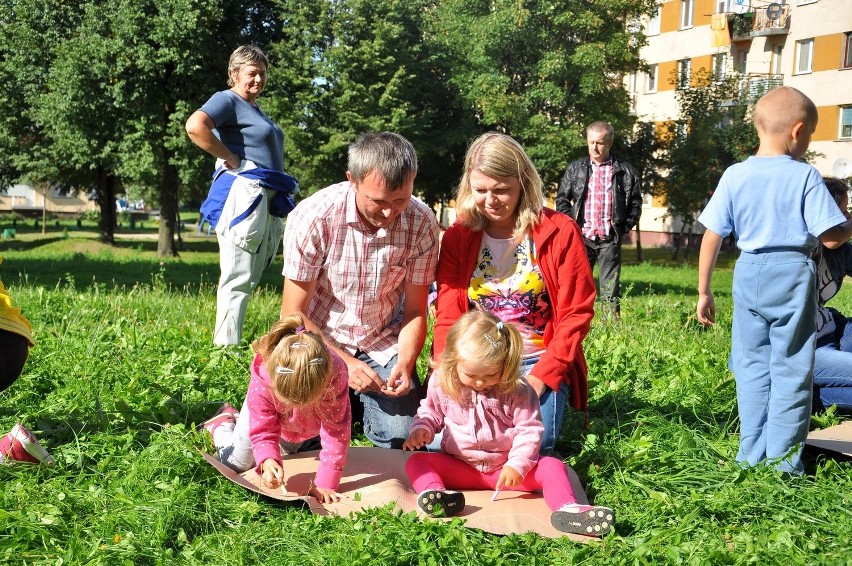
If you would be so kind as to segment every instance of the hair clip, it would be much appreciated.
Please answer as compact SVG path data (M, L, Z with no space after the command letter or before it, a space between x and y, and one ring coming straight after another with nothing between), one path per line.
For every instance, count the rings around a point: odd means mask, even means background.
M276 374L283 375L290 375L295 373L293 369L287 367L281 366L277 366L275 372L276 370Z
M314 358L310 360L309 359L308 365L312 365L312 366L325 364L324 363L324 359L322 358Z
M291 344L290 348L293 349L306 348L309 346L305 343L301 342L295 342Z
M499 348L499 344L497 340L489 335L488 333L484 333L484 336L489 343L492 349L497 349Z
M306 330L304 326L305 325L299 325L299 326L295 328L294 333L297 334L301 334L305 332Z
M504 326L504 325L502 321L498 321L496 324L496 325L498 332L501 332L503 330Z

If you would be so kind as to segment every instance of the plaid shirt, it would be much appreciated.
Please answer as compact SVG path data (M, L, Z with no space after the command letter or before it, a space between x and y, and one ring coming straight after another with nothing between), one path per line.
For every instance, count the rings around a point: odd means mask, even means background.
M438 253L438 225L434 213L422 202L414 198L389 228L372 233L366 227L357 212L354 193L348 181L330 186L301 201L288 217L284 237L284 276L295 281L318 281L307 313L308 317L322 329L327 336L352 355L360 349L381 365L386 365L397 352L406 283L425 286L434 282Z
M592 239L596 236L600 239L608 239L611 233L613 204L612 199L612 179L613 163L611 157L601 164L597 164L594 160L590 160L591 166L591 173L589 177L587 194L584 207L584 223L582 230L584 237Z

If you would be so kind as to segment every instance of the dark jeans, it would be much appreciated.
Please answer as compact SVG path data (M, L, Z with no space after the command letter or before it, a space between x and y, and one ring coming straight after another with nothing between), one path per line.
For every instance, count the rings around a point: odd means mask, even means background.
M592 270L597 262L599 266L599 297L608 303L611 312L617 316L620 312L620 283L621 261L621 241L617 238L605 241L596 241L584 238L587 255Z
M27 339L15 333L3 330L0 330L0 391L7 389L21 375L23 368L28 356L29 346Z

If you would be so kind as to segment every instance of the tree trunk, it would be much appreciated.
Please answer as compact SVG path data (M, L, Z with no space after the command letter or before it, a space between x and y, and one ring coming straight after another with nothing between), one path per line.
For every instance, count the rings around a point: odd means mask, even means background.
M42 218L42 235L46 234L46 212L47 196L49 187L46 183L43 189L43 195Z
M157 257L178 257L178 249L175 242L175 237L178 218L178 187L179 181L177 169L171 162L167 154L160 186L159 199L160 208Z
M690 256L690 252L692 247L692 240L693 224L691 221L688 225L686 236L686 244L684 254L684 260L688 260Z
M684 235L684 231L687 223L682 223L682 225L679 236L676 241L675 248L672 256L672 260L677 260L682 243Z
M110 245L115 245L114 233L116 224L116 212L115 191L116 177L105 169L103 164L98 164L96 171L97 195L100 210L99 227L99 240Z
M636 254L638 263L642 263L644 260L644 256L641 241L641 235L639 222L638 220L635 227L636 239Z

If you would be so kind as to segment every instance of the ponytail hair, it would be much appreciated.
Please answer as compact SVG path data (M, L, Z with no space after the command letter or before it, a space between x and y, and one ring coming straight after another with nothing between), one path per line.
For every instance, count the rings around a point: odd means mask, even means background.
M520 361L524 350L522 337L512 324L504 323L490 312L474 310L466 313L456 321L448 332L445 350L438 365L441 386L445 393L457 402L462 402L462 384L459 378L457 367L460 360L475 360L478 364L488 367L500 368L501 373L500 378L494 387L499 396L504 396L513 392L523 384L519 371Z
M285 317L276 322L268 333L251 343L253 351L262 357L274 394L282 403L293 406L305 406L313 404L321 398L332 374L331 358L328 349L319 335L305 329L302 317L296 313Z

